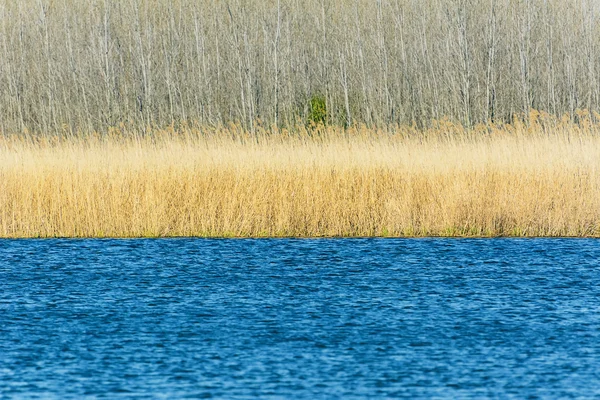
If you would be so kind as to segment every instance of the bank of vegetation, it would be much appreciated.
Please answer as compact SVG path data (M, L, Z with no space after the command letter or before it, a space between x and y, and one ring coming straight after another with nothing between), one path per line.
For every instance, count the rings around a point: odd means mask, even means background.
M115 130L109 135L68 138L58 137L36 138L17 136L0 140L0 237L147 237L166 236L255 237L291 236L308 237L333 236L600 236L600 126L553 120L551 124L537 121L504 125L482 125L468 130L444 120L426 131L404 127L391 131L360 128L345 129L321 126L308 130L302 127L291 130L250 132L234 125L225 128L154 131L151 135Z
M459 0L437 1L397 0L85 0L0 0L0 237L293 236L600 236L600 7L595 0Z

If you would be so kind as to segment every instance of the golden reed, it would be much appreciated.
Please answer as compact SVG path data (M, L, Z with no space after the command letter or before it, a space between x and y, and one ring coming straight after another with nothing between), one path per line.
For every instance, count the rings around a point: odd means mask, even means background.
M424 132L407 126L380 131L359 127L348 129L321 126L291 130L259 129L251 134L234 125L220 128L185 128L158 130L137 137L122 127L103 135L69 135L57 137L41 137L30 134L0 137L0 237L146 237L181 236L233 237L424 236L600 236L600 126L583 117L576 125L569 120L543 120L534 112L527 123L479 126L468 130L444 120Z

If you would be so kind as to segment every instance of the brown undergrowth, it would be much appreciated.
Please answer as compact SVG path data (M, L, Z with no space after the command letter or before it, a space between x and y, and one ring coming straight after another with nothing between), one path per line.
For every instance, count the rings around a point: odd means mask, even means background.
M25 134L0 137L0 237L147 237L180 236L230 237L429 236L600 236L600 138L598 126L590 122L542 121L533 113L528 124L486 125L467 130L445 120L426 130L404 127L375 130L359 127L348 129L321 126L291 130L260 129L252 133L236 127L159 129L138 136L121 127L102 135L78 135L46 137Z

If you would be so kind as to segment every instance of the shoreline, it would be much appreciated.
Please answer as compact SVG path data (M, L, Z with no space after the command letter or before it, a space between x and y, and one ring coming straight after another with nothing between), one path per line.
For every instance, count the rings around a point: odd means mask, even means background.
M118 241L141 240L231 240L312 240L320 241L321 240L505 240L541 240L596 240L600 239L600 235L597 236L314 236L310 237L292 236L258 236L256 237L212 236L141 236L87 237L77 237L73 236L55 237L0 237L0 241L28 241L37 240L41 241L54 240L62 241L67 240L114 240Z

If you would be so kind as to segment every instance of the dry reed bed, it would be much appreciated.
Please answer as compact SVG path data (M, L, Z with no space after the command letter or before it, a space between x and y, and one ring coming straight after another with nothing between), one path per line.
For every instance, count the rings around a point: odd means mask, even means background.
M600 236L600 138L593 127L557 126L550 131L535 123L531 126L480 127L468 132L448 125L419 134L403 128L392 132L324 128L308 131L249 134L232 127L218 130L157 131L141 138L118 131L103 137L36 139L30 136L0 138L0 237L136 237L181 236L244 237L283 236L315 237L338 236Z

